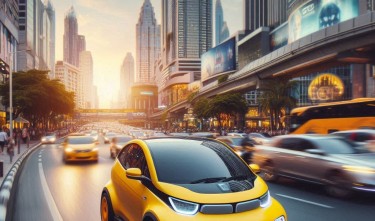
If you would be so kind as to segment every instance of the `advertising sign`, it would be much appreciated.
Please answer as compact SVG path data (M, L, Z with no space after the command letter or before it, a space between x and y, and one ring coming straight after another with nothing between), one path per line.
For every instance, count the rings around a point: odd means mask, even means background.
M225 72L230 71L236 70L236 64L235 47L236 43L235 38L232 38L227 41L211 49L205 53L201 57L201 80L203 81L212 77L217 74Z
M343 82L337 75L330 73L326 73L318 76L312 80L309 86L308 91L308 95L311 101L326 101L330 100L332 101L336 100L340 100L344 93L344 86Z
M359 16L359 0L311 0L302 5L295 10L291 13L288 19L288 44L300 38L310 34L319 30L333 25L338 23Z
M287 44L288 42L288 25L286 21L285 23L284 23L276 28L275 30L270 33L270 41L271 41L270 45L271 47L271 51L273 51Z

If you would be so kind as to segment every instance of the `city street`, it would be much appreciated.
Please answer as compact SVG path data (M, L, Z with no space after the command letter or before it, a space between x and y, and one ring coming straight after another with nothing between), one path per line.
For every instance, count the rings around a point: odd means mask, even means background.
M110 172L113 161L109 156L108 145L101 140L99 147L100 151L100 158L98 163L74 163L66 165L62 160L62 150L59 144L43 145L38 148L28 159L20 175L19 184L16 188L17 192L11 220L17 221L28 220L32 221L69 220L81 220L100 221L100 200L101 190L110 177ZM369 220L373 219L373 212L375 208L375 197L362 194L352 199L342 200L326 196L324 192L320 186L309 185L293 182L283 178L279 183L269 183L271 195L281 202L287 212L290 221L313 221L318 220L322 221L341 220L345 221L356 220Z

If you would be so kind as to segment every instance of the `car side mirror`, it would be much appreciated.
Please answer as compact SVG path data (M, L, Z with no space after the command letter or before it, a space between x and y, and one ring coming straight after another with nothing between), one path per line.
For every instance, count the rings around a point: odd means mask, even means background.
M259 165L255 164L250 164L249 166L252 171L256 174L259 174L260 173L260 169Z
M323 151L318 149L306 149L305 152L312 154L318 155L322 155L323 156L327 154Z
M142 173L140 169L138 168L130 168L126 170L126 174L127 178L137 180L139 180L143 182L144 181L149 181L151 180L147 177L142 175Z

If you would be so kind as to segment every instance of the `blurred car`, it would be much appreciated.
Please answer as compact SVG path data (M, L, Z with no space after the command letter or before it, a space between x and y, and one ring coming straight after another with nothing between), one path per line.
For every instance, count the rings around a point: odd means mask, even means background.
M167 137L167 135L165 133L157 131L150 133L150 135L148 136L153 137Z
M248 137L254 140L259 144L265 144L269 142L273 138L267 133L264 132L260 133L250 133L249 132Z
M41 143L44 144L54 144L56 142L57 138L57 137L56 133L52 133L51 132L47 133L43 136L41 138Z
M115 158L120 151L124 146L126 143L133 139L131 136L125 135L116 135L111 139L110 148L110 156L111 158Z
M225 220L248 221L250 216L253 220L266 221L282 221L287 220L286 213L281 204L271 197L266 183L259 177L227 146L216 140L194 137L159 137L161 138L134 139L123 148L117 156L111 171L111 179L103 189L101 197L101 220L176 220L180 221L191 220ZM252 165L255 172L256 166Z
M214 138L212 139L216 138L216 134L215 133L207 132L194 132L193 134L192 132L190 136L197 137L212 138Z
M351 130L339 131L331 133L331 135L341 136L346 138L358 144L359 145L363 145L368 149L374 152L375 152L375 130L373 129L358 129L356 130Z
M90 136L94 138L94 141L98 141L99 135L97 131L91 131Z
M238 136L220 136L215 139L227 144L228 145L244 160L249 164L250 162L251 164L252 153L254 149L253 148L255 144L255 141L252 141L250 138Z
M97 162L98 160L98 151L97 144L98 144L94 139L93 137L84 135L84 136L67 136L62 144L63 148L63 162L80 161L93 161Z
M226 134L228 135L226 136L235 136L246 137L249 135L245 133L231 132L230 132Z
M104 137L104 142L105 144L109 144L111 142L112 138L116 136L118 134L114 132L107 132Z
M375 192L375 154L365 149L358 146L342 137L322 135L283 135L274 138L272 142L267 146L261 146L261 148L256 148L253 155L253 162L261 167L261 173L263 178L267 181L275 181L280 176L291 178L297 180L301 180L324 185L328 194L337 197L348 197L357 190L367 192Z
M184 132L173 132L168 135L173 136L181 136L185 137L186 136L190 136L190 133Z

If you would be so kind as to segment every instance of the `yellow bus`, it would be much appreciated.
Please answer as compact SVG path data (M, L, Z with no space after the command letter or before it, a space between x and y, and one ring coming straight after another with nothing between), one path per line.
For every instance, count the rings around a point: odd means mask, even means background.
M375 98L358 98L352 100L318 104L318 105L295 108L291 112L288 121L289 129L289 133L294 134L304 134L308 133L327 134L337 131L354 129L365 128L375 128Z

